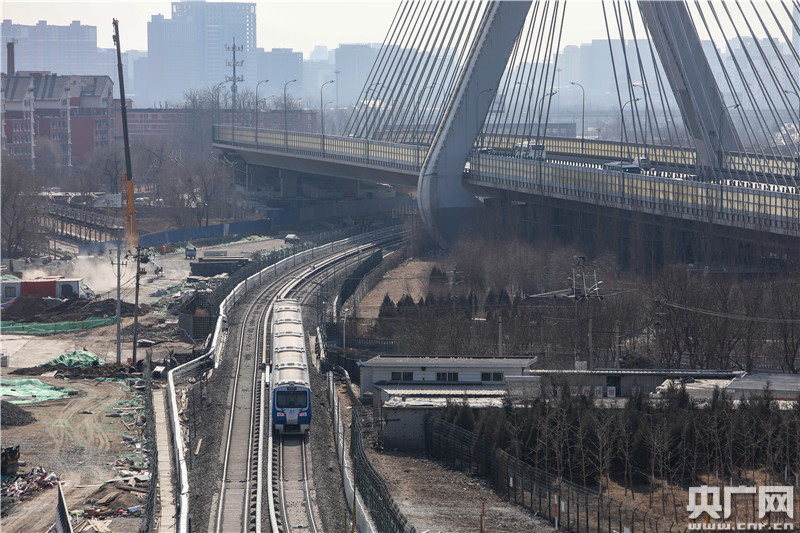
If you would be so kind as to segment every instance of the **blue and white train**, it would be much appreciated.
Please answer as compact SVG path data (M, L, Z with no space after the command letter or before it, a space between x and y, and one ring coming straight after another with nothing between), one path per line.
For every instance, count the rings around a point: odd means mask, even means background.
M299 302L294 299L277 299L273 305L271 343L271 369L272 419L275 429L280 433L304 433L309 430L312 412L308 364L307 360L305 336L302 323L302 311Z

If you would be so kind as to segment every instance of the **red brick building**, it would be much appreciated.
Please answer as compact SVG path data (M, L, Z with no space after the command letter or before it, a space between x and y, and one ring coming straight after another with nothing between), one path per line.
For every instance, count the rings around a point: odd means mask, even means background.
M2 75L2 148L11 156L28 159L35 168L35 146L39 140L48 139L61 149L62 164L69 166L87 156L95 149L106 145L111 141L113 129L113 81L107 76L58 75L47 72L18 72L12 75Z

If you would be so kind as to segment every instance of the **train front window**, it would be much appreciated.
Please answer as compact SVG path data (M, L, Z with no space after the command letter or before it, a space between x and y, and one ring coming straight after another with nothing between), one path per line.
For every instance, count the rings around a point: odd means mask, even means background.
M307 407L307 395L305 391L277 391L276 396L276 406L279 408L303 408Z

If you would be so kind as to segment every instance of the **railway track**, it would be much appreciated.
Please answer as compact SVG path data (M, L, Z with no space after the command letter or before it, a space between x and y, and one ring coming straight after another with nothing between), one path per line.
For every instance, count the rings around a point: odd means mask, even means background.
M313 485L310 464L306 452L307 436L282 438L278 435L273 436L269 410L269 319L273 301L278 298L310 299L318 279L327 276L328 269L339 269L361 255L400 239L395 238L357 246L315 259L313 265L303 265L287 270L282 278L269 282L258 288L245 309L236 347L236 362L229 400L223 462L223 475L213 521L213 530L217 533L275 531L317 531L313 500ZM265 478L274 495L266 500L269 511L269 521L261 520L265 506L263 482ZM263 451L270 451L265 458Z
M274 503L279 509L281 519L278 523L279 532L286 533L296 530L308 531L314 533L318 532L314 511L314 507L311 489L311 471L305 447L310 436L306 435L281 435L274 439L273 454L273 462L275 473L273 491L275 496Z

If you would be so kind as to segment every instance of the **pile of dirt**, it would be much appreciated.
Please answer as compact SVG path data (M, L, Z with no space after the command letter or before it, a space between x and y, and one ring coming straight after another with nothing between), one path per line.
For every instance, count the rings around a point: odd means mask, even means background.
M46 311L53 306L46 301L41 296L33 294L23 294L19 296L3 310L3 316L4 320L23 321L28 317L37 315Z
M27 411L16 405L8 401L0 400L0 418L2 421L2 427L4 428L8 426L24 426L36 422L36 418Z
M19 375L37 376L46 373L51 373L55 371L57 375L65 376L90 378L95 377L125 377L131 372L137 371L137 369L114 363L109 363L94 367L69 367L63 364L19 368L12 371L8 374Z
M91 318L113 317L116 313L116 299L96 300L70 299L53 307L47 307L45 303L41 302L44 308L35 302L34 298L42 300L40 296L30 295L22 295L34 297L30 298L26 298L19 310L15 309L17 302L22 296L10 306L8 311L4 312L5 316L17 322L38 323L50 323L72 321L79 321ZM121 302L121 316L133 316L135 305L125 302ZM146 312L144 306L140 306L140 313Z

